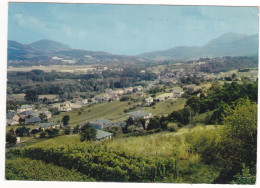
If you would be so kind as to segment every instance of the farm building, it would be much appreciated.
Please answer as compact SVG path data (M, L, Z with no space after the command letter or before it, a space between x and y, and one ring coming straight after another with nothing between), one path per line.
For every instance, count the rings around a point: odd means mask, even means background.
M113 134L111 133L106 132L101 130L97 130L96 138L95 139L99 141L105 139L112 139Z
M126 113L135 119L140 118L149 119L152 115L152 113L147 113L143 111L136 111L132 112Z
M110 127L112 125L110 121L106 119L100 119L96 121L91 121L90 123L91 127L101 130L102 129Z
M21 113L21 112L29 110L33 110L33 107L29 105L21 105L19 108L18 106L17 113Z

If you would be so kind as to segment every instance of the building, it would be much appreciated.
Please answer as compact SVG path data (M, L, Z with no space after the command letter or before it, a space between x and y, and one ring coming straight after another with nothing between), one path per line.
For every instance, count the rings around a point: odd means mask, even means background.
M43 123L39 124L40 128L44 131L45 129L50 128L54 126L54 123L52 122L48 123Z
M153 101L154 101L152 97L149 97L145 99L145 102L149 104L153 103Z
M173 97L175 98L179 98L183 96L184 92L180 90L174 90L173 93Z
M17 113L21 113L21 112L29 110L33 110L33 107L29 105L21 105L19 108L18 106Z
M32 124L41 122L41 118L37 117L33 117L29 119L25 119L25 124Z
M152 114L153 113L147 113L143 111L136 111L127 113L129 115L132 117L134 118L132 119L142 118L147 119L151 118Z
M112 124L109 120L105 119L100 119L96 121L91 121L90 124L92 128L93 126L93 128L101 130L109 127L113 125Z
M98 141L106 139L112 139L113 134L111 133L106 132L101 130L97 130L97 132L95 140L99 140Z

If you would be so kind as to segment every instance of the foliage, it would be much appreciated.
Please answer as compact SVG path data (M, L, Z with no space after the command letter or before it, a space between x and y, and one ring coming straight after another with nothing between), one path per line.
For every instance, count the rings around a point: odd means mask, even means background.
M10 159L8 159L7 158L5 170L6 168L5 176L7 180L31 180L52 181L94 181L94 179L90 178L86 175L79 172L73 169L67 169L63 167L56 166L52 164L48 164L40 160L33 160L29 158L26 158L14 157Z
M68 125L70 118L70 116L68 115L64 115L62 119L63 125L66 126Z
M242 164L244 164L250 168L253 168L256 164L257 137L257 107L256 103L252 102L248 99L242 99L238 101L232 106L230 106L224 111L223 120L223 126L221 132L222 137L221 141L220 156L219 163L222 168L221 178L224 180L231 180L235 174L239 173L243 168Z
M256 180L256 175L255 168L254 166L253 170L250 170L248 166L247 168L244 163L243 166L242 164L243 168L241 173L237 173L234 177L234 181L233 179L231 183L234 184L255 184Z
M6 142L9 144L16 144L17 139L15 135L14 129L10 129L6 135Z
M64 134L69 135L71 132L71 128L72 127L68 126L64 128Z
M124 181L133 182L147 182L162 181L165 176L169 176L174 173L172 161L173 160L168 160L158 159L147 157L137 157L133 155L130 155L124 152L115 151L105 146L97 145L93 146L86 144L79 144L75 145L71 145L62 147L55 148L31 147L22 149L10 150L11 153L24 157L28 157L32 159L41 160L47 163L52 163L59 166L65 167L69 169L75 169L82 173L94 178L98 181L112 181L119 182L117 181L126 182Z
M58 136L59 134L59 130L54 128L49 128L51 129L46 129L47 137L49 138L53 138Z
M24 93L26 94L24 98L25 98L26 101L31 102L35 102L39 100L38 92L35 90L30 89L32 90L28 90Z
M84 123L80 129L80 141L88 141L95 140L97 132L97 131L94 127L93 129L89 123L85 123L85 125Z
M20 127L15 130L16 135L22 137L25 135L29 136L30 134L30 128L28 128L24 126L22 127Z
M75 126L73 129L73 133L75 134L79 133L80 127L79 125Z
M203 162L207 164L211 164L215 162L219 159L219 145L221 137L218 129L217 128L211 129L207 129L204 127L197 125L193 130L193 131L186 134L185 137L186 142L189 143L190 152L197 153L201 156Z

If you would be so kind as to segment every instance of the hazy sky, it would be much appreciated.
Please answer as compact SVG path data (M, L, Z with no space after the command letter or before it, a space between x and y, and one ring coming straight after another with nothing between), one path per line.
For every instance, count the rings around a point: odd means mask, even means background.
M163 50L182 45L193 46L204 45L210 40L228 32L233 32L251 35L258 33L258 9L254 7L224 7L202 6L170 6L148 5L103 5L39 3L9 3L8 39L17 41L26 44L42 39L48 39L57 41L69 45L73 48L100 51L104 51L116 54L134 55L155 50Z

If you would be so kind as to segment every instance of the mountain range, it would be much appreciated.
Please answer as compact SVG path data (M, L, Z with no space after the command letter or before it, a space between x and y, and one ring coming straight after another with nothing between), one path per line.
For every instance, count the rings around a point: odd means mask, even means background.
M197 59L203 57L213 57L236 56L258 56L258 35L247 35L235 33L227 33L217 38L213 39L203 46L179 46L169 49L161 51L156 51L145 53L135 56L117 55L99 51L92 51L76 49L72 49L67 45L54 41L45 39L34 42L30 44L22 44L16 41L8 40L8 63L21 62L25 61L31 65L35 64L49 64L64 64L68 63L87 64L122 63L138 63L150 60L186 60Z
M194 46L190 47L186 46L180 46L165 50L161 51L157 51L145 53L137 55L142 58L157 59L194 59L202 57L208 57L212 58L213 57L236 56L258 56L258 35L252 35L248 36L243 34L232 33L228 33L221 36L210 41L206 44L202 46Z

